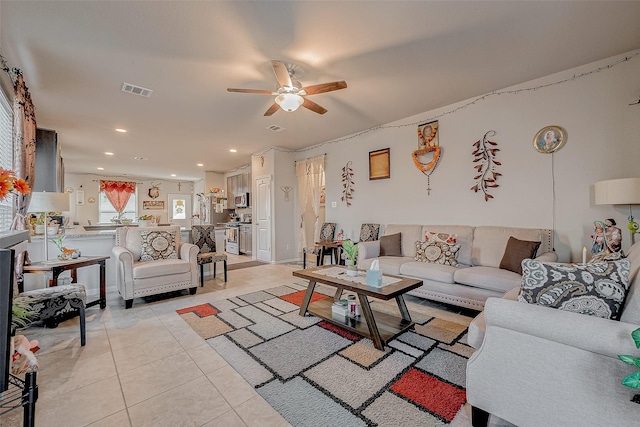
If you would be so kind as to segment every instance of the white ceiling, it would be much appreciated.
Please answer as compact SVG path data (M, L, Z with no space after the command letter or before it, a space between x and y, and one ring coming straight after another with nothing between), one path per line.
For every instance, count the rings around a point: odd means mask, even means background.
M590 1L472 1L468 2L394 1L166 1L0 1L0 49L11 67L21 68L35 104L38 126L58 131L67 172L148 177L185 180L199 180L205 170L225 172L250 163L250 155L274 146L300 149L532 79L640 48L640 2ZM329 111L323 116L302 108L292 113L279 111L269 118L262 115L273 102L271 96L228 93L226 87L276 89L270 59L277 59L296 67L296 77L304 86L345 79L349 88L310 97ZM124 81L154 90L150 99L127 94L120 90ZM265 130L269 124L287 128L282 133ZM129 130L125 135L114 132L117 127ZM138 155L149 159L141 161L132 159ZM104 156L104 151L113 151L115 156Z

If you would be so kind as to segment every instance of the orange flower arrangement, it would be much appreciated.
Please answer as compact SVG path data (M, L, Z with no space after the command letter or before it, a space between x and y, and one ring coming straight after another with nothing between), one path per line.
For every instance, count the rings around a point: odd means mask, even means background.
M31 190L30 189L27 183L24 179L18 178L15 175L14 171L6 170L0 167L0 201L5 199L10 192L15 191L22 194L29 194Z

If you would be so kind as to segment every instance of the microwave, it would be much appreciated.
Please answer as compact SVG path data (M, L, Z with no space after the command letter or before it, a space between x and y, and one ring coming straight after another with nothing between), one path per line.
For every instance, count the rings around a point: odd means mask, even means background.
M243 194L236 195L234 199L235 201L235 206L238 207L248 207L249 205L249 193L241 193Z

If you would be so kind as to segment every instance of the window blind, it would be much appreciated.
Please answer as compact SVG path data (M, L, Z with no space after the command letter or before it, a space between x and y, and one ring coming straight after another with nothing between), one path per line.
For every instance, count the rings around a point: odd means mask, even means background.
M11 107L7 98L3 91L0 89L0 167L11 170L13 167L13 154L12 129L13 115ZM4 201L0 201L0 230L4 231L10 228L13 217L13 196L7 196Z

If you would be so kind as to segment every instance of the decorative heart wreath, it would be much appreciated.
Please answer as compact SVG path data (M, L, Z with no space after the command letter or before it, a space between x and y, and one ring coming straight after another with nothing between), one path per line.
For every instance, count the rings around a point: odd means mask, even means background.
M430 176L437 165L441 155L441 149L439 145L434 142L438 131L438 121L418 125L417 133L419 138L419 145L418 149L412 152L412 157L415 165L423 174L427 176L427 189L429 195L430 193ZM424 162L420 160L419 156L424 156L429 154L433 152L433 156L429 162ZM428 134L425 138L424 131L430 130Z

